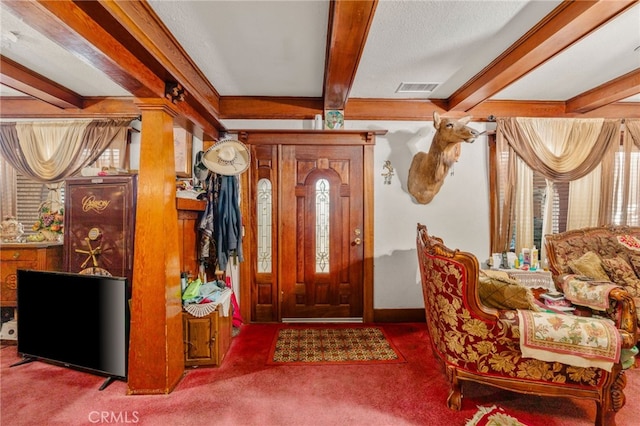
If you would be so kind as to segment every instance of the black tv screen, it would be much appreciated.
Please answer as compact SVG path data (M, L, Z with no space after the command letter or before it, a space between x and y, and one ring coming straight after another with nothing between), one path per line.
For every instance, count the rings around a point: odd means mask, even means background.
M26 361L40 359L61 363L68 366L84 369L115 379L125 380L127 376L129 330L128 287L126 278L58 272L27 270L17 270L17 351Z

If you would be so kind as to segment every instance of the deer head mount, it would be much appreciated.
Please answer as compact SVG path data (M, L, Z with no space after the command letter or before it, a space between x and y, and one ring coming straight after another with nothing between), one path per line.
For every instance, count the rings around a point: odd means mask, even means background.
M471 115L458 119L440 117L438 113L434 112L433 116L436 132L434 136L428 153L418 152L413 158L408 175L408 191L419 204L428 204L439 191L452 164L457 161L460 155L462 142L472 143L480 133L466 125L471 119Z

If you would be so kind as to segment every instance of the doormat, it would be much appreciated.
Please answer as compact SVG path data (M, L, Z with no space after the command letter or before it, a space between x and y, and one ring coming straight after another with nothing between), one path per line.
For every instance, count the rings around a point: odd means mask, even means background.
M361 364L398 363L405 362L404 358L390 341L381 327L371 327L367 326L357 327L286 327L279 329L272 346L269 357L269 364L287 365L334 364Z

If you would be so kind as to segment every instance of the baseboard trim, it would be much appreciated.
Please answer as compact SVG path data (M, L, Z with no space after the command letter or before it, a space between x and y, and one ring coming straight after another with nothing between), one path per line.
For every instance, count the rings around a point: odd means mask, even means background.
M281 323L362 323L363 321L362 317L354 317L350 318L283 318Z
M374 309L374 322L379 323L420 322L425 322L426 320L425 312L424 308L413 308L411 309Z

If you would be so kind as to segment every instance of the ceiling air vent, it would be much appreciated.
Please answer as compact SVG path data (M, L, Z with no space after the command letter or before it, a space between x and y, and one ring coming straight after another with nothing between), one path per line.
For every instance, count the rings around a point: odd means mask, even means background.
M395 93L418 93L420 92L425 93L432 92L440 83L408 83L404 82L399 85Z

